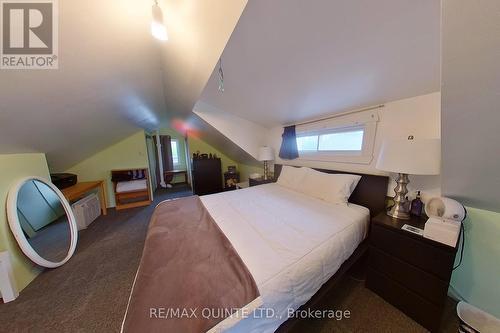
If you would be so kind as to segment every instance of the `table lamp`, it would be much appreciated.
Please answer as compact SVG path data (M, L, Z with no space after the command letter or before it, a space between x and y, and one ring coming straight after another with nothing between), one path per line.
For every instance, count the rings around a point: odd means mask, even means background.
M415 139L414 136L410 136L406 139L396 140L388 140L384 141L377 161L376 168L380 170L396 173L398 174L397 185L395 188L394 205L387 213L390 217L401 219L410 219L409 204L406 195L408 193L407 186L409 183L409 174L416 175L438 175L440 171L441 156L439 139Z
M274 150L270 147L265 146L259 148L258 160L264 162L264 180L268 180L269 178L269 171L268 162L274 160Z

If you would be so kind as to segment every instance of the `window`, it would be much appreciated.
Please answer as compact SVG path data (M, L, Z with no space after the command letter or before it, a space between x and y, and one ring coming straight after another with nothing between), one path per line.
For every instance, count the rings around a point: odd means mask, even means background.
M362 150L364 134L364 129L360 128L356 129L351 129L336 131L335 130L327 131L313 135L297 136L297 142L298 150L305 152L361 152Z
M172 139L171 142L171 147L173 164L176 165L180 164L179 163L179 147L178 140L176 139Z
M379 118L377 111L356 113L319 121L311 122L297 126L297 146L300 159L332 162L351 163L368 164L372 161L377 123Z
M354 130L336 133L324 134L319 137L318 151L361 151L363 142L364 133L364 129Z
M299 152L302 151L317 151L318 143L318 138L317 134L312 136L305 136L297 137L297 147Z

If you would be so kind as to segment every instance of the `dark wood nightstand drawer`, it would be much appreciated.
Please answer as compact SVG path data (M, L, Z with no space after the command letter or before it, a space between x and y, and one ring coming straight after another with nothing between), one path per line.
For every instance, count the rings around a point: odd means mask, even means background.
M367 275L367 287L374 291L387 301L402 311L409 316L413 318L423 326L433 332L436 332L439 328L442 312L442 307L437 306L414 293L382 274L368 266Z
M433 275L426 272L416 267L406 263L392 256L385 253L374 247L370 247L369 252L369 265L377 271L382 273L393 280L397 282L426 299L437 305L443 305L446 299L448 288L448 282L442 280Z
M451 268L454 262L455 254L454 250L450 248L449 252L438 247L430 245L422 241L417 240L411 237L402 236L401 232L396 232L384 227L373 223L370 237L371 245L378 248L386 253L396 257L425 271L430 272L445 281L449 281L451 276Z

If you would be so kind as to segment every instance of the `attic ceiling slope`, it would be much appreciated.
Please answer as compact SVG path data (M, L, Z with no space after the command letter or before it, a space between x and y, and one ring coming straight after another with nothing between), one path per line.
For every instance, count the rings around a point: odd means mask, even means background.
M231 140L210 124L196 114L192 114L188 121L191 130L188 131L188 135L201 139L220 151L233 160L239 163L250 166L260 166L261 164L251 155Z
M114 143L136 132L139 128L154 129L167 122L175 111L189 112L194 106L246 3L244 0L178 0L160 1L171 39L163 46L150 35L151 11L152 1L135 0L81 1L59 1L59 70L0 70L0 153L45 152L52 171L62 171Z
M266 140L268 135L268 131L266 128L247 120L229 113L216 109L202 102L198 102L195 106L193 112L211 126L222 134L229 140L255 159L257 159L259 148L266 145Z
M247 3L247 0L183 0L169 1L163 0L165 19L169 33L169 41L163 45L162 55L163 83L167 112L170 118L180 117L184 119L188 118L195 104L198 100L233 31Z
M219 93L217 69L213 72L199 100L204 103L270 128L276 126L320 117L326 115L434 92L440 90L440 0L355 0L351 1L337 0L252 0L248 4L222 55L225 92Z

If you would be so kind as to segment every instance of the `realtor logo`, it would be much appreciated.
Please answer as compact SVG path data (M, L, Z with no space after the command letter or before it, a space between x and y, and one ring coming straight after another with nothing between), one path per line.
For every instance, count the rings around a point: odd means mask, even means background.
M57 0L0 0L1 40L0 69L58 69L58 21Z

